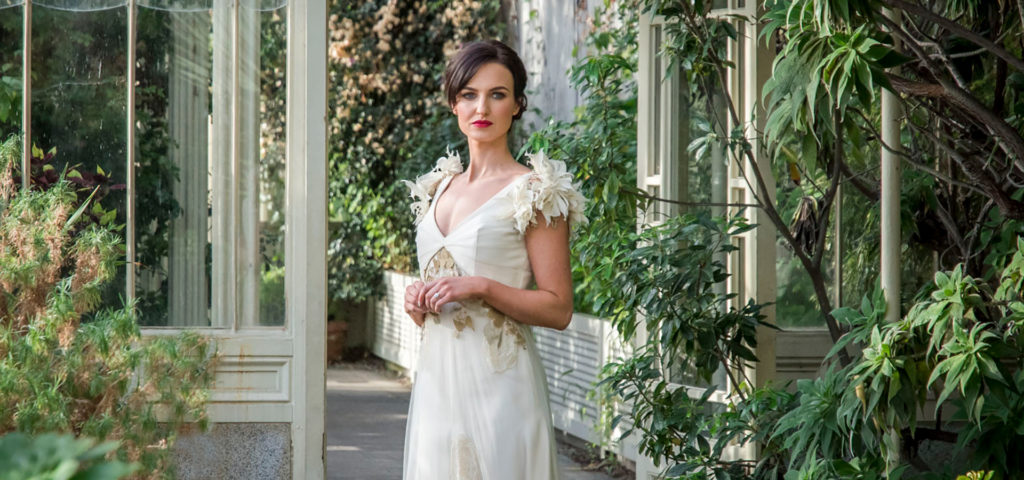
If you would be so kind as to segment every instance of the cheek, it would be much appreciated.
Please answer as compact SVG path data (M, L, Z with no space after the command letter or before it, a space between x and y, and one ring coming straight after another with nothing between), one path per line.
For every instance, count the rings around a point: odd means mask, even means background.
M513 116L516 112L518 107L516 102L513 100L509 100L502 103L502 109L509 117Z

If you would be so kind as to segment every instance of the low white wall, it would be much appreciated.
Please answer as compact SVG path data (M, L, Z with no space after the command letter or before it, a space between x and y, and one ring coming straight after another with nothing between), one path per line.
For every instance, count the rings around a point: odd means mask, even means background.
M368 329L370 333L370 350L377 356L403 368L412 374L416 369L420 345L420 330L404 311L403 303L405 289L415 281L417 277L391 272L384 272L384 291L382 296L371 305Z

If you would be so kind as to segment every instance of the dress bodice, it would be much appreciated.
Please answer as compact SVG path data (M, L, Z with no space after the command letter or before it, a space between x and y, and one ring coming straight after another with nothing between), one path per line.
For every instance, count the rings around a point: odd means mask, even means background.
M511 219L512 203L509 193L516 183L526 181L529 173L515 179L483 203L451 229L446 236L441 234L435 215L436 201L431 201L425 217L417 227L416 236L417 254L420 265L429 265L431 258L444 248L453 258L458 269L465 275L486 277L517 288L526 288L532 280L531 271L522 232L517 231ZM435 199L445 190L453 177L449 176L442 181Z
M431 260L442 250L450 254L460 274L486 277L516 288L527 288L533 280L524 238L526 229L538 221L538 212L548 221L561 216L567 217L571 225L585 222L582 212L583 199L572 182L563 162L547 159L542 153L531 155L532 171L516 178L484 202L452 228L446 236L442 234L436 222L435 209L436 200L447 188L454 176L463 170L457 154L450 154L446 157L442 157L433 171L419 178L416 183L408 182L414 198L419 199L412 207L417 216L416 242L419 265L423 267L431 264Z

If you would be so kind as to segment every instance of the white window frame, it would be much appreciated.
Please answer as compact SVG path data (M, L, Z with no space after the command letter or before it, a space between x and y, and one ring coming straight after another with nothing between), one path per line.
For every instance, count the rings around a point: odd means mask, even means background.
M659 82L658 72L664 72L667 61L659 57L658 31L665 25L666 18L649 14L641 15L639 37L637 187L665 199L683 201L686 195L689 131L680 100L680 74L674 74ZM764 157L761 143L755 132L763 131L764 117L759 92L771 73L772 52L758 39L759 25L733 20L738 36L745 39L744 49L739 48L737 40L730 40L727 49L729 57L739 68L728 70L726 85L753 148L755 164L742 160L742 169L756 168ZM741 249L733 253L727 267L732 279L726 286L728 292L740 294L736 302L746 302L749 298L761 304L774 303L776 291L775 264L775 227L759 208L749 207L743 211L747 221L760 227L734 237ZM757 365L745 372L759 387L775 377L775 331L763 327L758 329ZM735 160L729 158L726 176L728 180L725 199L714 198L712 203L754 204L754 196ZM714 9L710 15L720 17L740 15L755 19L759 2L728 0L728 8ZM653 207L654 214L639 219L639 227L658 224L665 215L678 215L682 209L680 205L663 203ZM727 453L732 458L754 458L757 453L755 445L737 446ZM774 201L775 185L770 165L760 165L770 193L767 201ZM726 403L731 395L731 386L727 384L709 396L712 402ZM686 388L691 398L698 398L706 392L706 388L672 383L673 388ZM648 461L638 463L638 478L657 472ZM770 305L762 310L768 322L774 322L774 308ZM734 128L732 119L727 117L726 133ZM720 213L725 213L725 205L714 205Z

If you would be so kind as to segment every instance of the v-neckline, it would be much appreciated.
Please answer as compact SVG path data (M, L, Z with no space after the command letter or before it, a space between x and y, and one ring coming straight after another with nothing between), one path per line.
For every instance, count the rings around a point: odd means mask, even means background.
M436 230L442 239L447 239L463 225L469 219L491 202L523 178L534 172L530 171L522 174L516 177L505 185L463 218L450 229L446 234L442 232L436 217L436 206L442 196L447 190L454 176L449 176L444 180L444 184L438 189L438 193L434 197L431 206L430 216Z

